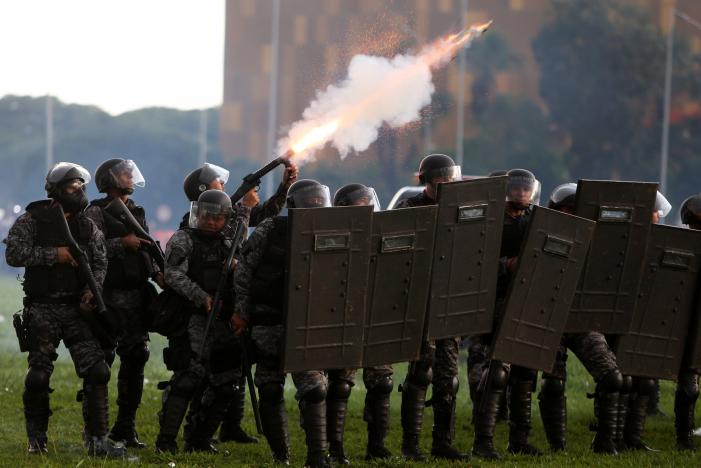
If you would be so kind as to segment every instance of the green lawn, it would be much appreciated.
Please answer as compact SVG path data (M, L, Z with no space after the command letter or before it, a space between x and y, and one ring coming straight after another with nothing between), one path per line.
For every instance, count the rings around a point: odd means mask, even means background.
M165 466L172 462L171 466L269 466L269 452L265 442L253 446L221 445L224 452L217 455L181 454L175 457L156 455L152 449L157 432L156 414L160 406L160 392L156 387L157 382L168 377L161 358L164 339L153 336L151 359L147 367L144 400L138 416L138 428L143 439L150 444L148 449L131 452L130 456L139 457L124 462L93 460L87 458L80 443L82 426L79 404L75 402L75 395L81 384L64 349L57 363L51 386L54 390L51 401L53 413L49 427L50 454L43 457L31 457L26 454L21 397L23 378L26 368L26 357L18 352L11 324L12 313L21 307L20 284L13 278L0 277L0 395L0 466L110 466L142 464ZM672 410L673 398L673 383L663 383L662 408L666 415L649 419L645 439L661 452L649 454L628 453L615 457L593 455L588 448L593 434L587 429L592 419L592 403L584 395L592 389L593 383L576 358L569 359L568 406L569 412L568 453L558 455L548 455L538 458L506 456L500 464L539 466L696 466L701 465L701 455L680 454L674 450L674 436ZM352 395L346 433L346 448L354 466L369 466L363 460L366 437L365 424L362 419L364 389L360 377ZM465 356L462 356L460 402L458 410L457 447L468 452L472 443L472 429L469 418L470 406L465 379ZM302 466L305 454L303 434L298 425L298 414L294 400L292 383L288 381L287 396L292 444L293 466ZM401 431L399 416L400 394L394 392L392 398L393 420L388 446L395 454L399 454ZM547 447L534 397L534 425L532 441L543 449ZM378 466L446 466L441 462L410 464L397 457ZM430 450L432 413L428 408L424 428L423 446L426 451ZM498 426L496 445L503 450L506 445L507 426L503 423ZM396 367L395 388L405 372L405 365ZM244 424L250 432L255 427L249 410ZM111 402L115 397L115 378L111 382ZM470 461L468 465L491 465L484 462Z

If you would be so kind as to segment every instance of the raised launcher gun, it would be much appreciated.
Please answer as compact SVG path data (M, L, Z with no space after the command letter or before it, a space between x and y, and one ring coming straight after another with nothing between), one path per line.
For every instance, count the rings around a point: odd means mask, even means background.
M292 150L289 150L273 160L260 169L243 177L243 181L231 197L230 196L233 205L243 198L243 196L251 190L259 186L262 178L281 164L289 168L290 162L290 157L294 154Z

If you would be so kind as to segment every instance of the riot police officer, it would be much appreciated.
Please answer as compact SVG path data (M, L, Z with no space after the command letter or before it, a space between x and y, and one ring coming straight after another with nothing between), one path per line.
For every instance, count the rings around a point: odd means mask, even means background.
M88 258L88 262L99 288L105 277L107 266L104 236L84 212L88 202L84 187L90 180L89 172L77 164L62 162L54 166L46 177L45 190L50 199L30 203L11 228L7 238L6 260L10 266L25 267L24 290L23 333L27 341L20 346L29 352L29 367L25 380L23 399L29 453L46 453L48 420L51 413L49 402L50 382L59 343L63 340L70 353L77 373L84 381L86 405L83 415L86 429L85 440L89 455L121 457L125 455L124 446L108 440L108 385L110 371L99 343L87 320L80 314L94 314L93 293L88 289L84 274L80 269L57 225L64 215L71 234Z
M567 414L565 390L567 375L567 349L572 350L595 380L596 384L597 412L598 423L596 435L591 447L595 452L613 454L617 453L616 443L619 419L619 404L623 378L617 366L616 359L603 334L596 332L568 334L563 335L552 372L543 374L538 400L545 433L552 451L566 450L566 424ZM549 199L548 208L571 214L574 212L577 183L566 183L555 188Z
M467 457L453 446L456 400L459 385L458 374L459 337L439 340L423 342L420 360L411 363L405 380L400 387L402 394L401 419L403 432L402 453L409 460L423 460L424 456L420 450L419 443L428 386L433 384L433 396L431 402L434 414L433 439L431 454L436 457L452 460L463 460ZM396 208L433 205L437 203L438 184L461 180L461 170L450 157L442 154L432 154L422 159L419 168L419 180L424 186L424 191L399 203Z
M696 451L693 439L693 431L695 419L695 407L699 394L699 369L691 369L684 364L677 380L674 404L676 439L678 449L684 451ZM681 222L690 229L701 230L701 194L697 194L685 199L680 208Z
M229 277L223 292L217 290L224 263L230 251L232 240L222 235L232 214L231 200L227 194L218 190L209 190L202 193L192 208L190 228L177 231L167 244L165 278L166 285L184 300L176 307L187 323L184 333L170 335L168 347L164 352L164 360L169 370L174 372L169 382L158 387L164 389L162 410L159 414L160 429L156 442L156 451L174 453L178 450L176 439L180 426L191 401L196 397L199 401L190 407L185 435L185 451L216 452L211 440L241 378L240 348L231 328L230 323L232 313L233 285ZM222 299L221 305L214 310L213 299L218 291ZM215 314L211 319L209 333L205 336L206 325L210 314Z
M289 464L289 439L284 396L285 373L281 371L281 347L284 336L284 275L288 219L282 215L261 222L243 247L235 275L236 302L234 320L236 331L240 333L249 328L257 359L255 382L259 392L259 407L265 435L276 463ZM296 387L302 426L305 432L307 449L306 466L315 467L328 467L326 414L327 378L322 370L291 373ZM314 180L300 180L291 185L287 195L287 207L291 209L329 207L331 202L328 188Z
M539 455L540 451L528 442L531 425L532 392L536 385L537 371L503 362L492 360L485 369L479 383L473 381L469 385L477 387L476 398L477 409L474 413L475 436L472 452L474 456L487 459L497 459L501 457L493 445L493 435L499 408L507 383L510 387L509 402L509 443L507 449L511 453ZM511 169L507 174L507 201L505 209L498 274L495 313L495 323L499 323L501 311L505 304L506 296L511 277L516 268L519 252L526 233L537 186L536 178L530 171L523 169ZM488 346L491 340L491 336L482 336L483 345Z
M147 280L151 277L163 287L163 277L154 261L141 246L150 242L136 236L132 228L105 210L114 199L120 199L144 230L148 231L145 210L130 198L136 187L144 187L145 181L135 162L119 158L113 158L102 163L95 172L95 182L99 192L106 196L92 201L85 213L105 235L108 265L103 294L114 330L116 349L121 361L117 384L117 395L118 415L110 433L111 439L124 441L127 447L142 448L146 445L139 440L135 427L136 413L142 399L145 365L150 355L146 309L156 292ZM115 349L106 349L106 358L110 367L115 357Z
M365 399L364 418L368 425L368 438L366 452L366 460L391 458L391 452L384 446L384 441L389 432L390 398L393 387L393 370L391 365L382 365L363 369L363 380L367 391ZM350 464L345 454L343 439L348 401L355 381L356 369L328 369L328 390L326 399L327 411L327 434L331 459L335 464ZM375 190L362 184L354 183L342 187L334 194L334 206L374 206L376 211L380 211L380 204Z

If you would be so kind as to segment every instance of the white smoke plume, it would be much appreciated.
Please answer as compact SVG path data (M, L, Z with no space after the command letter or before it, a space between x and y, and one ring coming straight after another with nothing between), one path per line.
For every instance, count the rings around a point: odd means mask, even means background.
M489 27L490 23L471 28L433 43L417 54L398 55L390 59L376 56L356 55L351 59L346 79L319 92L303 113L303 118L292 125L287 136L278 142L279 155L291 149L295 152L295 161L301 164L311 159L314 153L329 143L338 150L342 159L352 152L363 152L377 139L380 127L385 124L396 128L420 119L420 110L431 103L431 96L435 90L432 80L433 69L450 61L458 49L467 45Z

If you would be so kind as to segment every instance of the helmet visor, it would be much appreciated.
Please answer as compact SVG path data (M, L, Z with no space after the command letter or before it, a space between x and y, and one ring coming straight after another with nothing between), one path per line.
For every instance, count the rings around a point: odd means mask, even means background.
M366 187L364 188L360 188L351 192L346 194L341 202L336 205L338 206L373 206L375 211L380 211L381 209L379 199L373 187Z
M330 207L332 206L331 201L330 191L328 187L324 185L313 185L295 191L287 197L293 201L293 208L313 208Z
M577 183L565 183L555 188L552 193L549 200L551 206L557 206L562 205L566 201L567 206L574 206L574 196L576 195L577 187Z
M539 183L536 179L524 176L512 175L507 179L507 193L506 200L510 202L525 206L533 204L540 192Z
M227 183L230 175L229 171L219 166L209 163L205 163L202 168L202 170L199 177L199 181L209 186L214 180L217 180L223 185Z
M428 183L433 184L444 183L462 180L461 167L457 165L446 167L433 169L427 172L423 175L423 179Z
M109 171L114 183L114 187L121 189L132 189L135 187L145 187L145 180L137 166L132 160L126 160L121 162L109 169Z
M232 212L231 207L215 203L203 202L191 202L190 206L189 227L196 229L200 228L203 222L209 219L220 219L227 220L231 215Z
M87 184L91 181L91 177L88 171L83 167L77 164L68 162L59 162L50 170L46 178L46 181L51 184L57 184L66 180L77 179L82 180L83 185Z

